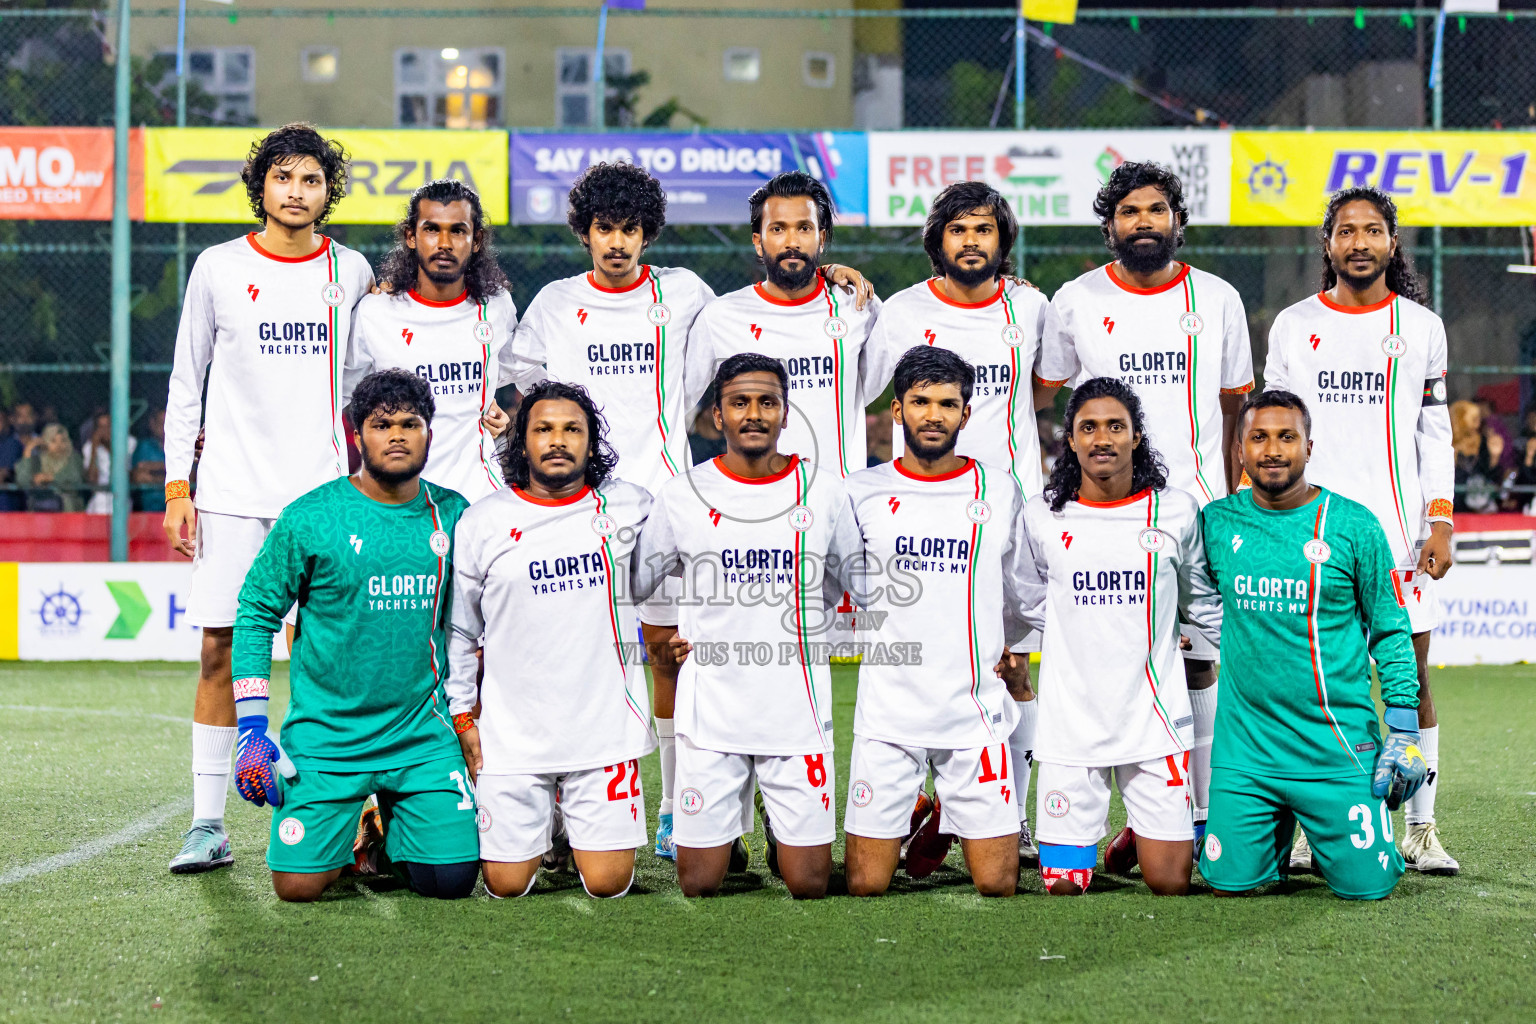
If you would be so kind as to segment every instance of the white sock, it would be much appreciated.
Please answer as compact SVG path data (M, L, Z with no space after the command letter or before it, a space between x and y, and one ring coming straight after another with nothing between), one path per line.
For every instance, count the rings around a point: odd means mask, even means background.
M1438 780L1438 725L1420 729L1419 747L1426 761L1429 771L1426 781L1408 802L1405 811L1405 820L1408 825L1434 822L1436 791Z
M192 768L194 779L193 818L223 821L231 769L230 758L238 733L238 728L213 726L194 722L192 738Z
M1208 814L1212 743L1218 696L1219 683L1206 688L1188 690L1193 714L1193 736L1194 740L1189 769L1193 803L1193 819L1198 822L1205 821Z
M673 802L676 768L676 745L674 727L674 719L656 717L654 721L658 739L662 794L658 814L673 814Z
M1015 702L1019 715L1018 721L1009 738L1008 745L1020 822L1027 821L1028 789L1031 780L1038 705L1036 699Z

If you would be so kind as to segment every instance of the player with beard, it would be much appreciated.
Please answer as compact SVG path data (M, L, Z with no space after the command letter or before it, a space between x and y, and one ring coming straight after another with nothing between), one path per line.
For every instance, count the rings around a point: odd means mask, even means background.
M1311 405L1316 451L1307 471L1313 482L1361 503L1375 513L1392 547L1398 591L1408 611L1417 666L1419 743L1429 768L1428 781L1406 805L1402 852L1409 865L1424 874L1455 875L1460 865L1442 847L1434 817L1438 774L1438 722L1428 675L1431 632L1440 619L1433 586L1452 566L1454 462L1445 378L1448 366L1447 337L1442 319L1424 305L1425 294L1397 232L1397 209L1389 195L1369 186L1340 190L1329 200L1320 234L1323 263L1321 291L1280 312L1270 330L1265 387L1299 393ZM1304 833L1292 853L1293 868L1310 869L1311 858Z
M230 665L233 625L245 576L283 507L300 495L347 472L340 397L355 309L374 279L366 258L316 231L346 193L346 155L339 144L325 139L309 124L291 124L273 131L252 146L241 176L251 208L262 229L201 252L189 277L177 338L165 418L166 508L163 527L174 551L193 558L186 620L202 629L201 662L192 725L193 822L169 868L174 873L194 873L226 865L234 859L223 820L236 727ZM205 432L194 495L190 483L201 428Z
M354 392L355 442L363 457L360 472L319 486L286 506L250 569L241 593L233 647L234 692L238 711L237 788L244 799L274 808L267 858L277 896L286 901L312 901L354 864L353 828L368 795L377 793L384 823L382 843L365 852L362 873L393 873L422 895L448 899L469 896L479 875L472 783L446 710L447 642L453 530L468 504L457 493L420 479L431 445L434 402L428 382L406 370L390 369L363 377ZM269 733L268 696L273 636L297 601L298 617L289 671L290 697L279 740Z
M434 424L435 449L422 475L426 480L457 491L472 502L502 487L500 469L495 464L495 437L505 425L505 416L494 404L496 389L514 383L525 389L545 375L539 365L516 357L511 343L517 318L507 279L498 264L479 194L458 180L439 179L417 188L410 198L407 214L396 226L396 244L380 264L380 292L366 296L358 305L353 357L344 398L349 399L352 382L377 369L397 367L417 373L430 383L438 411Z
M1005 641L1023 637L1027 559L1021 493L1005 467L958 455L956 442L971 423L975 370L969 361L944 348L918 344L897 361L892 412L906 440L900 459L850 475L847 485L875 588L860 597L860 615L876 617L878 645L920 651L920 660L867 656L860 673L846 818L848 887L851 895L878 895L886 890L898 864L901 846L930 768L935 778L934 832L943 841L911 845L906 863L909 876L921 877L942 863L952 836L958 836L976 888L984 896L1009 896L1016 890L1019 862L1017 792L1009 767L1009 738L1016 724L1015 704L999 676L1023 660L1008 654Z
M1241 414L1240 458L1254 486L1206 506L1201 516L1210 569L1224 603L1222 697L1213 752L1210 813L1200 866L1203 878L1222 896L1243 895L1279 878L1297 822L1307 831L1319 869L1336 896L1373 901L1390 895L1406 866L1394 843L1391 812L1421 788L1429 769L1421 753L1414 653L1391 548L1374 511L1306 478L1312 448L1310 415L1301 397L1275 389L1248 397ZM1372 688L1373 661L1385 710L1386 738L1381 733Z
M1041 338L1048 302L1038 290L1015 280L1011 252L1019 228L1011 206L996 190L982 182L967 181L949 185L935 199L923 232L923 243L935 276L887 298L870 338L871 390L884 388L887 367L914 345L941 346L958 354L975 368L975 381L967 429L959 436L956 452L1006 469L1026 500L1041 491L1042 477L1034 392L1037 386L1048 403L1054 392L1036 384ZM1020 823L1019 854L1031 866L1038 859L1027 819L1027 796L1032 769L1036 711L1025 658L1010 690L1019 715L1009 745ZM1021 654L1040 650L1040 637L1032 633L1013 648ZM894 451L900 458L903 432L896 432Z
M513 341L520 359L546 366L550 378L584 386L608 422L621 476L653 493L667 480L692 466L685 424L713 370L692 342L695 319L716 294L690 269L643 264L642 258L664 229L667 200L659 180L632 163L596 163L580 175L569 192L567 224L592 258L592 271L546 284L530 303ZM678 621L676 580L670 580L639 608L651 669L656 733L659 737L662 787L654 854L671 859L675 762L673 714L678 669L669 656ZM869 284L847 267L820 268L827 281L858 288L860 304Z
M1145 413L1147 439L1165 458L1169 485L1189 492L1203 505L1234 490L1239 478L1232 450L1237 410L1254 383L1247 320L1240 297L1228 282L1172 258L1183 244L1188 215L1179 178L1166 168L1151 162L1126 162L1114 169L1093 205L1115 261L1068 282L1053 297L1043 337L1040 376L1057 385L1094 377L1113 377L1128 385L1137 393ZM1194 742L1190 768L1197 838L1205 821L1210 749L1217 702L1215 651L1192 629L1184 662L1194 716ZM1135 845L1128 830L1116 839L1105 867L1124 873L1134 864Z
M648 839L638 760L656 747L644 708L646 679L634 645L638 617L628 588L630 558L652 500L642 487L610 478L616 459L605 438L606 426L591 397L582 386L546 381L524 395L503 459L508 488L472 506L457 529L449 702L466 761L476 778L483 868L487 890L498 898L531 892L542 857L553 843L551 824L557 797L577 869L590 896L621 897L632 883L636 848ZM478 680L477 646L485 635L484 680ZM483 703L478 722L470 716Z
M1194 833L1188 777L1192 739L1190 702L1180 659L1180 621L1188 622L1214 647L1222 625L1222 611L1207 573L1196 498L1169 484L1159 453L1150 445L1140 401L1131 387L1111 377L1084 381L1068 401L1064 422L1069 451L1057 461L1047 487L1026 508L1027 543L1040 599L1028 616L1044 635L1038 759L1037 808L1041 874L1050 895L1080 895L1090 887L1099 841L1107 831L1111 777L1121 790L1145 883L1158 895L1180 895L1189 891ZM1106 851L1105 870L1123 874Z
M789 374L788 414L783 439L784 447L843 477L867 464L864 409L883 390L884 382L872 379L878 368L870 363L866 344L881 309L878 299L871 298L866 306L839 295L817 271L832 234L834 211L826 186L804 171L789 171L776 176L749 197L753 244L767 280L721 296L705 307L695 327L687 372L694 384L688 391L701 390L725 359L742 352L761 352L783 361Z
M831 872L831 845L835 837L834 756L828 628L847 563L861 552L858 530L840 475L794 454L780 454L778 442L788 413L789 378L782 361L757 353L740 353L725 360L714 380L713 420L726 438L727 452L662 484L640 539L634 593L643 598L671 573L683 577L677 650L684 658L677 688L678 815L674 823L679 883L687 897L718 893L738 839L752 829L754 780L763 794L769 865L796 898L824 897Z

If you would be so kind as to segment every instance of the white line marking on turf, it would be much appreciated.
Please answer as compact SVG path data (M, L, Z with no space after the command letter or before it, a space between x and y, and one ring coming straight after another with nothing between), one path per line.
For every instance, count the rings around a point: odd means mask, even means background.
M35 876L53 872L97 857L116 847L133 841L157 829L174 817L190 810L192 802L189 796L158 807L148 815L133 822L118 831L83 844L73 849L32 863L11 868L0 875L0 886L12 884Z
M586 915L590 915L594 913L589 901L580 897L572 895L565 898L562 902L568 907L573 910Z
M355 887L363 894L367 905L380 916L389 919L396 919L396 910L392 903L383 899L379 893L374 890L365 882L359 881Z
M192 724L192 719L155 713L130 710L58 707L11 704L0 704L0 710L30 711L60 714L74 714L145 718L182 724Z

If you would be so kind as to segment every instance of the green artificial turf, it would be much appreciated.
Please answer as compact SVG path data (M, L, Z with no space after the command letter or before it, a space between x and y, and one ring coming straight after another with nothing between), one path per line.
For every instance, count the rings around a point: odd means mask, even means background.
M270 815L231 796L229 820L237 857L233 869L180 878L165 871L187 818L192 667L172 664L6 664L0 668L0 880L62 853L87 857L0 886L0 1019L48 1021L467 1021L476 1020L679 1021L1137 1021L1536 1020L1536 740L1536 666L1444 669L1433 675L1442 725L1441 835L1464 869L1458 878L1407 877L1385 903L1361 904L1335 900L1318 878L1293 879L1260 899L1216 900L1201 886L1190 898L1153 898L1138 882L1099 875L1085 899L1045 897L1033 872L1013 900L982 900L971 890L956 850L947 869L922 883L900 880L884 898L796 903L758 861L721 898L683 900L668 865L642 850L635 890L622 901L591 901L574 877L546 877L526 900L433 902L382 881L340 884L316 906L283 905L274 898L264 860ZM838 789L845 790L856 672L837 671ZM654 825L657 782L655 756L646 759L644 781ZM107 849L100 841L138 826L139 834Z

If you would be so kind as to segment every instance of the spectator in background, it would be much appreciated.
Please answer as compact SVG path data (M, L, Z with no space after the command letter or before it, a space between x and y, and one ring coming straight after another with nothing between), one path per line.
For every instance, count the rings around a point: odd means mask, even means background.
M10 415L11 428L19 442L24 446L37 434L37 414L33 405L25 400L16 403Z
M1536 489L1536 407L1531 407L1525 414L1514 483L1522 487ZM1517 506L1524 508L1527 514L1536 515L1536 491L1526 490L1515 494Z
M111 515L113 501L111 491L112 427L110 413L98 412L93 422L91 432L82 445L82 461L85 484L108 490L96 490L90 494L85 511L92 514ZM136 440L131 434L127 440L127 451L132 452L136 446Z
M109 408L104 405L97 405L88 417L82 421L75 436L83 454L85 445L89 442L95 432L100 416L109 415Z
M1481 415L1482 430L1485 435L1498 439L1496 446L1498 453L1492 456L1501 476L1514 470L1516 461L1515 446L1513 436L1506 425L1502 416L1498 414L1494 402L1488 397L1479 396L1474 399Z
M165 411L162 407L151 410L146 420L147 436L138 440L132 447L132 459L130 473L130 483L134 489L135 507L143 511L163 512L165 508L163 489L165 478L164 424Z
M893 417L890 407L886 405L873 411L866 411L867 466L872 467L893 461Z
M1452 403L1450 410L1455 456L1455 479L1457 490L1454 507L1457 512L1489 513L1497 511L1499 485L1497 464L1503 452L1504 444L1502 436L1485 431L1480 407L1473 401L1461 400Z
M23 457L23 444L16 435L4 409L0 407L0 487L7 487L15 483L14 472L16 463ZM0 512L20 511L24 504L21 493L0 489Z
M29 440L25 447L23 459L18 462L15 470L17 483L27 490L27 504L30 511L82 511L84 503L79 489L84 481L81 457L75 452L68 430L60 423L49 423L40 433Z

